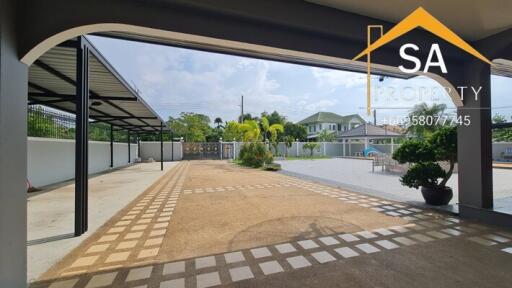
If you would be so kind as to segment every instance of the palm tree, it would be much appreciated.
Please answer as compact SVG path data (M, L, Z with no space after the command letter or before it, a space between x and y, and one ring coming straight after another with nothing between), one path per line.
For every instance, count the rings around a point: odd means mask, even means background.
M223 123L222 119L219 117L218 117L214 119L214 122L217 126L217 128L220 128L222 123Z
M267 139L267 133L268 135L269 129L270 127L269 122L266 116L262 116L260 120L261 131L262 129L263 133L265 143Z
M407 128L407 132L412 134L418 137L423 138L431 134L444 125L444 121L443 117L445 113L446 108L446 104L433 104L432 106L428 106L426 103L422 103L414 106L414 107L410 112L408 116L410 123ZM413 119L418 119L429 120L427 121L422 121L419 123L417 123L421 121L413 121Z
M259 126L257 122L253 120L245 120L243 124L238 124L238 130L242 133L244 142L256 142L260 140L261 135Z

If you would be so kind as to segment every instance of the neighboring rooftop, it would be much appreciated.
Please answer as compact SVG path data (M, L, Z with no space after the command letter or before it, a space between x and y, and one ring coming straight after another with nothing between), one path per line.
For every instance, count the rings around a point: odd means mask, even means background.
M365 123L345 132L340 135L339 134L339 138L367 138L365 137L374 138L389 138L402 137L405 135L398 133L394 132L382 127L373 125L374 124Z
M338 114L330 112L318 112L298 122L298 124L302 124L323 123L346 123L350 121L350 119L354 118L355 117L360 118L363 122L364 120L357 114L352 114L344 116L342 116Z

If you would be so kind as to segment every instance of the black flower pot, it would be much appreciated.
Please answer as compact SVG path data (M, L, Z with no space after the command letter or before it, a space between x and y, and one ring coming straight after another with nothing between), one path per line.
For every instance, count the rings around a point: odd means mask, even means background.
M453 196L453 192L451 188L449 187L421 187L421 191L424 198L427 204L437 206L443 205L447 205L449 203Z

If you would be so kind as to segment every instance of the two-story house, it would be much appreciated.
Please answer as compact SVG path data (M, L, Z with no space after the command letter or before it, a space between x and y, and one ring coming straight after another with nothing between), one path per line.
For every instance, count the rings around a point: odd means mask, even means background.
M332 133L336 133L338 135L353 128L366 122L359 114L354 114L343 116L330 112L318 112L298 122L305 127L308 133L308 139L315 139L322 130L325 130Z

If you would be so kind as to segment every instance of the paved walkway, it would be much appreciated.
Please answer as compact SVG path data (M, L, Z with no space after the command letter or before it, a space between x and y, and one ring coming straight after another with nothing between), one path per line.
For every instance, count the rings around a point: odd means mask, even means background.
M27 231L29 243L28 248L28 280L32 282L48 269L95 232L101 226L172 168L177 162L164 163L164 172L160 171L160 163L141 163L104 173L91 176L89 183L89 231L80 237L73 237L74 221L74 183L70 181L56 185L45 187L43 191L29 194L28 199L27 223L28 227Z
M334 158L330 159L278 161L283 167L283 172L303 178L308 179L316 179L354 191L358 191L398 201L407 201L420 203L424 203L422 196L420 191L415 189L404 186L399 182L399 176L394 174L382 172L378 166L375 172L372 172L372 164L371 160L365 160L342 158ZM493 169L493 180L494 198L497 199L512 197L512 170L506 169ZM454 204L458 203L458 176L455 172L449 180L447 185L453 188L454 194L450 204Z
M512 233L466 221L447 215L380 198L352 192L271 172L242 168L220 161L181 162L163 181L152 187L121 211L59 263L48 270L32 287L58 288L131 287L143 288L192 287L421 287L506 287L512 280Z

